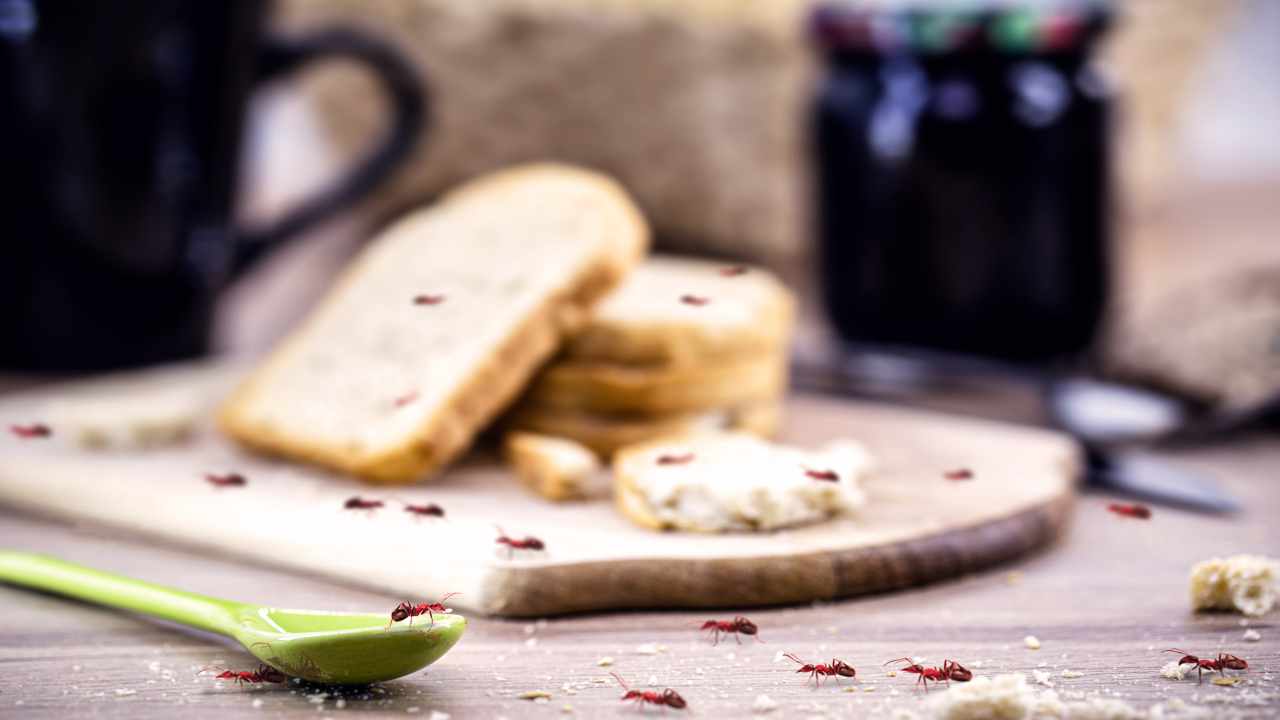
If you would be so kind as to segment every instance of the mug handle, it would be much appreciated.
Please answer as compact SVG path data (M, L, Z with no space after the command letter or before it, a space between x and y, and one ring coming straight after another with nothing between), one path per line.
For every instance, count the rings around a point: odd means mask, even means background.
M417 145L427 115L428 94L409 62L391 47L365 34L342 28L333 28L294 38L266 37L259 61L259 81L293 72L311 61L334 56L350 59L366 66L377 76L393 104L394 116L392 125L382 142L367 153L348 173L263 228L243 230L236 233L236 247L230 270L232 276L239 274L263 256L270 248L345 209L375 189Z

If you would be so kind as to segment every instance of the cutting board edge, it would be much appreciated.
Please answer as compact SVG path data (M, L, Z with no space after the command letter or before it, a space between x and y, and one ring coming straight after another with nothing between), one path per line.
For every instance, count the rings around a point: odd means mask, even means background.
M495 567L486 584L487 605L479 611L490 616L521 618L591 612L630 610L761 607L835 600L923 585L984 570L1053 545L1069 526L1076 498L1070 483L1066 492L999 519L978 522L909 540L845 549L826 549L807 553L744 557L692 559L648 558L629 560L587 561L553 567ZM661 562L678 562L689 566L687 576L696 579L675 597L666 572L649 569ZM735 575L741 576L741 593L723 592ZM981 538L982 551L965 553Z

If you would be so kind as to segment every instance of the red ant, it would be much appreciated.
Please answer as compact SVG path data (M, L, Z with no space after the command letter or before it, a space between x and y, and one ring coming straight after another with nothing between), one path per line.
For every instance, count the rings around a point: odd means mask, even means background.
M918 674L919 678L916 683L922 683L927 693L929 681L937 682L942 681L948 683L952 680L959 682L967 682L972 679L974 673L953 660L944 660L942 667L925 667L915 662L908 657L888 661L884 664L904 661L908 664L900 670L904 672Z
M247 479L242 475L238 473L229 473L221 475L212 473L205 473L204 478L207 482L216 487L235 487L247 485Z
M1236 656L1224 653L1219 653L1216 659L1201 659L1180 649L1169 649L1164 652L1181 653L1182 657L1178 661L1179 666L1186 664L1193 664L1197 666L1198 682L1202 682L1202 676L1203 670L1217 671L1225 677L1225 669L1240 670L1245 670L1249 667L1247 661Z
M370 500L364 499L358 496L353 496L345 501L344 505L344 509L355 510L373 510L383 507L385 503L380 500Z
M52 435L52 429L47 425L40 423L25 425L15 424L10 426L11 433L20 438L25 439L46 438Z
M413 302L416 305L437 305L443 302L446 296L442 294L421 294L414 297Z
M806 468L804 470L806 476L815 480L830 482L838 482L840 478L838 474L833 470L829 469L823 470L817 470Z
M514 550L525 550L540 551L545 550L545 545L542 540L531 536L527 536L522 539L511 538L505 534L501 527L496 526L499 534L495 541L498 544L506 546L508 557L511 557Z
M394 399L394 407L399 408L403 407L413 402L418 399L419 395L418 391L414 390L407 393Z
M392 623L403 621L407 618L412 626L412 618L428 613L431 624L434 625L434 612L445 614L452 612L450 608L445 607L444 603L450 598L461 593L453 592L445 595L437 603L422 603L415 605L405 601L398 604L390 614L391 622L387 625L388 629Z
M680 297L680 302L693 306L702 306L707 305L710 301L710 299L704 296L700 296L689 294L685 294Z
M829 664L812 664L806 663L793 654L787 652L784 656L802 666L795 672L800 673L809 673L810 677L815 680L815 688L819 685L824 676L836 677L837 684L839 677L856 677L856 669L842 660L833 658Z
M432 517L445 518L445 510L439 505L434 503L430 503L423 505L405 503L404 511L410 513L417 517Z
M696 456L692 453L686 453L684 454L665 454L658 457L656 461L658 465L682 465L691 462Z
M668 688L660 693L656 691L649 691L631 690L617 673L610 673L624 690L625 694L621 697L622 701L635 700L637 707L642 707L646 702L658 706L664 706L676 709L684 709L687 705L686 701L675 690Z
M719 271L722 276L729 277L733 277L746 274L749 270L744 266L733 266L724 268Z
M964 467L944 472L943 477L948 480L955 481L962 481L974 479L974 472L970 469Z
M734 634L736 642L741 643L739 635L745 635L754 636L757 641L761 642L758 636L758 628L756 624L741 615L729 621L708 620L699 628L703 631L711 630L713 634L713 645L718 645L720 633Z
M283 683L288 679L285 674L265 664L260 664L256 671L236 671L225 669L214 677L219 680L234 680L238 686L244 683L256 684L261 683ZM217 668L200 671L209 673Z
M1134 504L1112 503L1106 507L1111 512L1121 516L1139 519L1150 519L1152 513L1149 507L1142 504Z

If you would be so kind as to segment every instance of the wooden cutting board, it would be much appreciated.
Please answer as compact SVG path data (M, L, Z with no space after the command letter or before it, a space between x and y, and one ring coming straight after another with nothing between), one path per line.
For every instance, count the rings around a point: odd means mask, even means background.
M880 469L867 484L869 503L861 517L775 533L714 535L656 533L634 527L616 513L608 496L580 503L551 504L526 492L496 458L481 450L430 484L391 489L366 486L346 477L242 452L203 422L185 445L142 451L92 451L74 447L69 427L55 427L52 438L23 440L6 431L0 439L0 503L37 513L105 525L183 545L386 590L420 601L460 591L452 605L469 611L508 616L536 616L611 608L734 607L830 599L915 585L967 573L1021 556L1056 539L1068 521L1079 464L1077 447L1068 439L1055 433L964 418L812 396L791 398L783 438L802 446L848 436L862 441L875 453ZM0 425L41 421L51 401L81 398L118 399L121 422L185 387L195 407L210 404L237 374L224 365L154 371L131 378L53 387L0 399ZM546 542L547 551L506 557L495 543L496 524L512 535L534 535ZM399 502L436 502L447 510L447 520L417 519L402 511ZM204 482L203 473L231 471L247 476L247 487L218 489ZM343 510L343 501L355 494L388 501L386 508L372 512ZM972 481L946 480L943 472L962 467L974 470Z

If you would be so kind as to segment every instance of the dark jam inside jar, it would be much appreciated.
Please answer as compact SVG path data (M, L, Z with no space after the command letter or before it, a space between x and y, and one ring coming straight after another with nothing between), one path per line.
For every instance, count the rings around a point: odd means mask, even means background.
M1089 63L1089 55L1107 20L1106 6L1076 4L1057 10L942 13L919 10L871 13L836 4L818 9L811 28L828 68L816 98L814 122L822 270L826 305L836 330L847 341L875 346L907 346L1041 365L1079 357L1091 344L1106 302L1110 237L1109 101L1104 85Z

